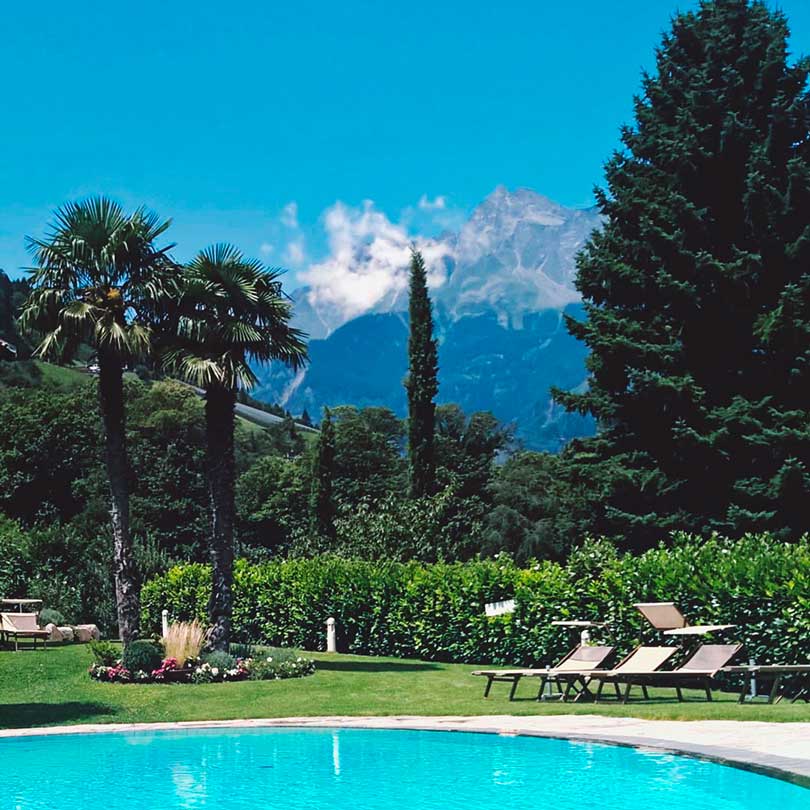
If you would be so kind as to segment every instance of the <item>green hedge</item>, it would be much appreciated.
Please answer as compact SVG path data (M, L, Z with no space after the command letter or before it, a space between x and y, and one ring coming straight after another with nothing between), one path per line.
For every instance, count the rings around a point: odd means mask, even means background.
M737 541L676 536L672 544L638 556L620 555L605 541L591 541L574 553L565 566L543 561L523 570L506 558L451 564L365 562L328 557L290 560L255 565L239 560L235 569L234 640L316 650L324 647L326 617L335 616L340 629L339 648L347 652L449 661L535 665L553 661L572 645L572 634L551 626L553 619L589 619L610 622L610 637L625 651L640 639L655 637L631 605L638 601L676 601L693 622L733 623L741 626L727 637L746 643L746 654L762 663L810 660L810 543L785 544L764 536L749 536ZM210 569L198 563L179 566L143 586L142 599L144 630L159 630L161 609L168 608L172 619L205 618L210 586ZM491 620L484 616L484 603L505 598L516 598L516 613Z

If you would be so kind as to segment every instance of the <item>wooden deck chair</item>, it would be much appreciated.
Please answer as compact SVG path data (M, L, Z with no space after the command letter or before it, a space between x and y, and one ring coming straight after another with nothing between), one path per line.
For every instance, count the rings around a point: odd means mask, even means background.
M657 673L674 655L680 651L680 647L664 646L640 646L631 652L611 670L601 670L590 673L589 682L595 681L599 683L595 697L597 701L603 697L603 690L606 683L613 684L617 699L622 699L622 694L619 689L619 683L626 683L628 678ZM649 698L645 685L643 691L645 698ZM628 699L626 693L622 700Z
M737 625L690 625L684 615L673 602L662 602L658 603L638 603L633 606L645 617L652 627L666 635L678 636L699 635L722 631L734 628Z
M47 640L49 636L49 632L39 627L36 613L12 613L2 612L0 616L0 628L6 638L13 637L14 641L15 653L19 650L18 638L33 638L35 647L37 639L42 639L45 646L47 646Z
M712 701L711 688L719 672L733 660L742 649L743 645L739 644L715 645L710 644L699 646L683 665L672 671L645 673L626 673L621 682L627 684L624 699L626 703L632 685L640 685L646 691L647 686L662 688L674 688L679 701L683 701L682 689L687 688L701 689L705 691L707 701Z
M486 677L487 681L484 692L484 698L489 696L492 684L496 682L503 682L511 684L509 699L513 700L519 681L525 677L537 677L542 678L538 695L539 700L547 682L555 680L557 673L572 670L580 672L584 670L595 669L604 664L614 652L615 648L611 646L584 645L580 644L570 651L555 666L548 668L535 668L500 670L476 670L471 675Z

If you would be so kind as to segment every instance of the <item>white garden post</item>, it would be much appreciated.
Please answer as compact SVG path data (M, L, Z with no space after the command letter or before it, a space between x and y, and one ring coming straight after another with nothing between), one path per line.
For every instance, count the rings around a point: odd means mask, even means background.
M168 618L169 613L167 609L163 609L161 614L162 620L162 637L166 638L168 634L169 621Z
M336 621L333 617L329 617L326 622L327 635L327 652L333 653L337 652L336 641Z

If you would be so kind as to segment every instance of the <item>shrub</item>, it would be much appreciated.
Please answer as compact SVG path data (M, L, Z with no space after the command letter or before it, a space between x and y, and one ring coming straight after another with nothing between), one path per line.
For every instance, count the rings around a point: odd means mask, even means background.
M167 634L163 640L163 644L166 658L175 658L181 668L190 662L198 660L207 638L208 631L199 621L195 619L189 622L174 623L169 626Z
M163 657L161 651L153 642L146 640L136 640L129 643L124 650L121 663L124 669L131 673L143 672L148 674L159 667Z
M312 674L315 670L315 663L313 659L304 657L297 650L271 649L244 662L247 672L247 677L251 680L272 680L302 677Z
M92 640L89 645L95 664L109 667L115 665L119 659L120 648L116 645L109 641L99 640L100 641Z
M763 534L730 540L715 536L700 538L677 534L670 543L637 556L619 553L606 541L586 542L566 565L546 561L519 568L508 557L451 564L368 562L327 557L250 564L241 559L235 566L233 632L236 641L324 650L326 618L337 618L339 650L446 661L525 665L546 664L560 657L571 645L573 636L550 625L554 619L587 619L609 622L609 639L625 652L639 639L655 637L632 605L640 601L676 601L693 623L733 623L739 627L726 638L745 643L747 656L762 663L802 661L810 658L810 540L787 544ZM174 615L189 619L205 615L210 587L210 568L193 564L173 568L144 586L142 593L144 627L159 627L161 609L169 608ZM484 616L484 603L514 597L517 609L511 615L490 619Z
M229 645L229 651L230 655L237 659L246 659L254 656L254 645L247 643L233 643Z
M233 669L236 665L237 661L236 657L227 652L217 650L204 653L202 657L202 662L208 664L212 667L224 670Z
M39 615L39 624L43 627L51 623L58 626L65 624L65 618L63 614L57 610L49 608L44 608Z

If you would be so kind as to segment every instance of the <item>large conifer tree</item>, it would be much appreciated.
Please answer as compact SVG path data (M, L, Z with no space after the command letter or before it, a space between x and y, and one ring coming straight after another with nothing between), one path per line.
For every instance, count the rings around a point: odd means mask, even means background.
M432 309L428 291L426 270L423 258L419 252L413 249L410 271L409 323L410 331L408 348L409 354L409 372L405 383L408 397L408 439L410 496L415 498L432 493L435 488L435 406L434 399L438 390L437 376L438 366L436 341L433 337Z
M336 533L334 520L336 512L333 493L333 483L336 451L334 426L331 416L330 410L326 407L320 429L312 475L312 488L310 498L310 532L313 537L331 542L335 541Z
M810 454L807 428L810 397L801 394L808 339L807 297L810 266L810 206L808 68L804 61L790 65L787 52L788 25L782 14L749 0L713 0L675 18L656 55L656 74L644 76L642 96L635 101L635 125L622 131L623 146L606 165L607 189L597 193L605 223L592 237L579 257L577 284L586 304L586 320L569 322L569 330L589 346L590 387L585 393L554 393L567 408L596 415L601 433L591 444L596 456L617 462L618 471L605 514L607 525L639 547L663 538L669 529L740 531L766 528L793 535L809 524L799 516L784 514L779 500L788 493L792 503L806 499L810 490L806 469Z

